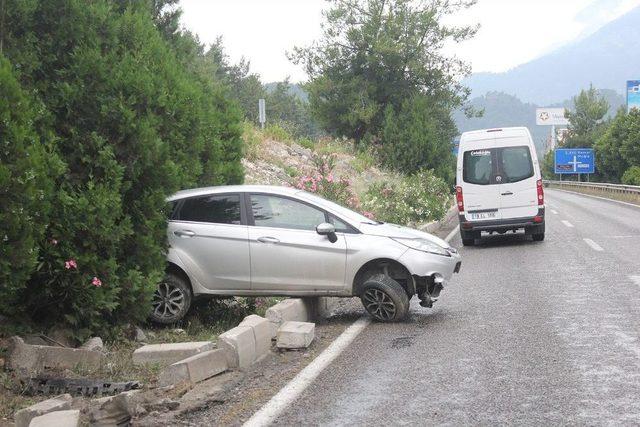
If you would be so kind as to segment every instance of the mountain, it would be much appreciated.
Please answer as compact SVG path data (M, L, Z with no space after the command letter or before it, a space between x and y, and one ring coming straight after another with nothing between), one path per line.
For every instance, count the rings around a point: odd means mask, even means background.
M550 126L537 126L535 115L538 105L521 101L518 97L501 92L490 92L482 96L472 99L469 104L473 108L484 112L482 117L467 118L462 111L456 111L453 116L460 132L482 129L517 126L525 126L529 128L535 143L539 150L543 150L547 138L550 134ZM607 89L599 90L599 94L607 100L610 106L608 116L614 115L620 107L625 106L625 98L615 91ZM573 97L560 102L544 106L555 107L573 108Z
M610 89L623 93L626 80L640 79L640 6L621 17L607 24L588 37L567 45L539 58L503 73L475 73L464 82L472 89L474 96L481 96L489 92L496 91L514 95L526 102L546 105L570 98L592 84L596 87Z

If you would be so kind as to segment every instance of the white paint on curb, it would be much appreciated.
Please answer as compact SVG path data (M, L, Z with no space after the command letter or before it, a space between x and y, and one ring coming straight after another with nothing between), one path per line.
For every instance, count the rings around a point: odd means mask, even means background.
M586 238L582 239L593 249L600 252L604 251L604 249L594 241L590 239Z
M551 209L552 214L557 215L558 215L558 211L557 211L553 209Z
M331 362L337 358L371 322L370 317L362 317L349 326L342 334L274 396L242 426L247 427L254 427L269 426L290 404L294 402ZM444 240L449 243L460 229L456 226L447 236Z
M574 228L573 223L572 225L569 221L565 220L562 220L562 222L566 227L570 228Z
M639 286L640 286L640 276L634 275L628 277L630 278L630 279Z
M315 359L308 365L290 382L282 389L243 425L249 427L268 426L281 414L283 410L298 398L304 391L333 360L338 357L363 330L369 325L371 321L369 317L364 317L359 319L350 326L328 347Z

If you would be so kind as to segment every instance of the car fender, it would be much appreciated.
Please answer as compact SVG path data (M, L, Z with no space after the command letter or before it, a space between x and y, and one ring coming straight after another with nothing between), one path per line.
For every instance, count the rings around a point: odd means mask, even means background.
M193 294L196 295L208 292L198 279L198 277L203 277L204 273L197 267L197 263L191 259L187 253L176 248L170 247L167 254L167 262L178 266L188 277L191 284Z

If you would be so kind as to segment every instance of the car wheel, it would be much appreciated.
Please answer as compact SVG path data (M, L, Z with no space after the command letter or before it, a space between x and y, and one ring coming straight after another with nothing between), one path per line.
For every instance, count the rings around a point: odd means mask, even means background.
M163 281L159 283L152 300L152 306L153 310L150 317L153 322L163 324L172 324L182 319L187 313L190 307L192 299L192 294L189 284L181 277L170 273L166 275Z
M405 319L409 310L409 298L401 285L390 277L384 274L378 274L368 279L363 285L362 292L360 297L364 307L369 314L377 320L384 322L396 322Z
M544 240L545 236L545 233L539 233L537 234L532 234L533 241L539 242Z

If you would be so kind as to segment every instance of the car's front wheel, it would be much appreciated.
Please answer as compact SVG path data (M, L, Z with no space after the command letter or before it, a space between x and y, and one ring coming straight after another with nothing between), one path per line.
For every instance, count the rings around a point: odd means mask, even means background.
M150 317L153 322L163 324L172 324L182 319L187 313L190 307L192 299L192 295L190 287L186 280L179 276L174 274L168 273L161 283L159 283L152 301L152 306L153 310Z
M409 309L409 298L407 294L400 284L387 275L383 274L378 274L368 279L363 285L360 297L363 304L367 312L377 320L384 322L395 322L403 320L407 317Z

